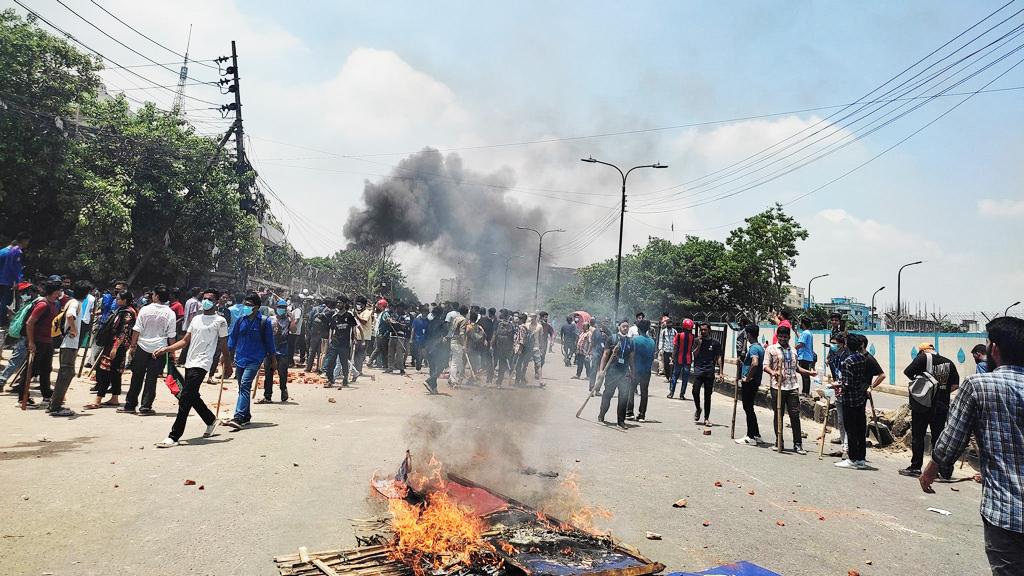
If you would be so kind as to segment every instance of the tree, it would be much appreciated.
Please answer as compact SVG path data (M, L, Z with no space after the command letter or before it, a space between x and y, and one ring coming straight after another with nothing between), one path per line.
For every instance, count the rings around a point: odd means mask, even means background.
M729 298L732 304L740 309L762 315L772 310L780 309L783 305L785 286L790 280L790 269L795 266L798 253L797 242L808 238L808 232L794 219L784 212L781 205L777 203L770 208L745 220L745 225L732 231L725 242L730 251L729 266L729 278L734 282Z

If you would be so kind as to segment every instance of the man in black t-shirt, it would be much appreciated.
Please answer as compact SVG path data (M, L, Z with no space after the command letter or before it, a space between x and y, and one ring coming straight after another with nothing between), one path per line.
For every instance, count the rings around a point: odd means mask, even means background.
M696 409L694 419L699 422L702 412L700 390L704 388L704 395L703 413L705 426L711 426L709 418L715 374L721 372L724 355L723 345L711 336L711 324L703 321L700 325L700 338L696 345L696 352L693 371L694 376L693 397Z
M395 311L387 320L383 321L388 323L388 352L385 373L398 372L405 375L405 365L411 333L412 317L407 313L405 304L400 303L395 306Z
M482 366L476 367L480 370L484 371L488 383L492 382L493 372L493 358L492 345L495 329L497 322L497 310L492 307L487 310L486 314L479 319L478 324L483 328L486 340L486 344L481 360Z
M336 367L339 361L343 387L349 387L349 373L350 359L355 335L353 330L358 324L350 308L350 302L347 297L342 297L340 304L336 310L328 310L333 314L326 320L330 335L330 339L325 362L325 368L328 381L324 388L334 387L336 378ZM333 308L330 303L328 308Z
M931 374L935 382L931 406L925 407L913 398L909 399L912 418L912 439L911 443L912 459L910 467L899 470L900 475L914 477L920 476L924 453L925 435L930 427L931 433L931 441L933 449L945 426L949 410L951 392L958 388L960 380L955 364L949 359L936 353L933 343L923 342L917 348L919 352L903 372L912 381L922 374ZM949 480L953 474L952 466L938 470L941 480Z

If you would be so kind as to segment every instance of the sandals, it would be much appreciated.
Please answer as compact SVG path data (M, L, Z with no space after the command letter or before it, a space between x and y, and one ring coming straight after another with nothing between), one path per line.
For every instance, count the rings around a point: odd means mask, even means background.
M119 402L111 400L108 400L101 403L102 406L113 407L117 407L121 404Z
M272 400L265 398L261 398L254 403L257 404L268 404L272 403Z
M99 409L103 407L103 406L104 405L93 402L94 403L89 403L84 405L83 408L85 410L92 410Z

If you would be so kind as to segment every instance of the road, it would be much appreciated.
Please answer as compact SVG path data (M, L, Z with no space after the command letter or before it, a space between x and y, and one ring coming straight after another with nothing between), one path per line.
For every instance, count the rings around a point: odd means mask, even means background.
M291 403L254 406L254 425L201 440L202 422L193 414L185 434L188 444L164 451L153 447L169 430L176 402L160 383L155 417L137 417L103 409L65 421L15 408L15 396L0 395L4 426L0 450L0 507L4 512L0 554L0 573L70 575L151 574L276 575L272 557L305 546L313 550L355 545L348 519L380 513L383 506L369 494L368 481L374 472L392 473L409 447L420 470L431 453L453 470L554 513L587 505L607 509L610 519L597 514L595 523L669 567L667 571L698 570L729 561L750 560L785 575L906 574L984 574L986 569L978 504L981 487L970 480L938 486L936 495L923 495L915 481L895 474L910 456L868 450L875 471L842 471L813 455L777 454L768 449L735 445L728 437L732 398L715 395L711 436L692 423L692 402L666 399L661 378L655 376L648 422L623 431L596 423L598 399L591 400L581 420L573 417L584 396L584 387L550 354L544 389L460 389L427 397L421 384L424 375L399 376L381 375L343 391L293 383ZM68 405L78 409L89 397L86 381L74 384ZM519 473L523 467L559 472L557 480ZM810 451L821 426L804 420ZM771 439L769 412L760 410L761 427ZM211 405L218 388L210 384L202 392ZM644 540L646 530L662 534L661 541ZM232 406L235 396L229 383L224 406ZM569 477L579 483L578 495L563 481ZM949 517L927 511L929 506L949 510ZM671 507L681 497L689 501L686 508Z

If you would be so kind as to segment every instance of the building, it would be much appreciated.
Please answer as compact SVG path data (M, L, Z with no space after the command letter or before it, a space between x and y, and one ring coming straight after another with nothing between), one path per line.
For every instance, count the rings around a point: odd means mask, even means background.
M873 325L871 319L871 315L870 306L859 302L855 299L850 297L837 297L831 299L830 303L818 303L816 305L829 311L829 313L837 312L842 314L848 325L853 325L862 329L877 329L877 322Z
M783 303L785 307L796 310L803 309L805 305L805 288L793 285L786 285L785 287L787 291L785 295Z
M450 302L457 302L468 305L471 301L472 291L471 286L460 277L456 276L455 278L441 279L439 290L436 300L437 303Z

